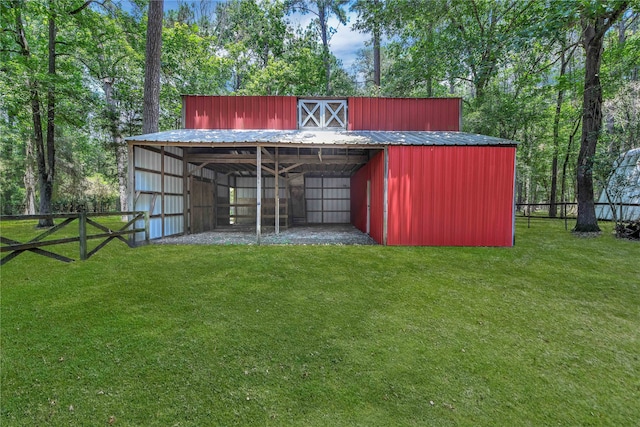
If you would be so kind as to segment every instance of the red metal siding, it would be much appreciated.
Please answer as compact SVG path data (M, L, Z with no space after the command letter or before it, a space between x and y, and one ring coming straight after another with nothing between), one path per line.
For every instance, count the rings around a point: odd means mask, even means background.
M367 208L367 181L371 180L371 201L370 224L370 235L377 243L382 243L383 239L383 205L384 183L384 154L382 151L377 154L364 166L360 169L352 176L350 185L351 199L351 221L354 226L363 232L366 232Z
M350 97L348 101L348 130L406 131L460 131L461 98L370 98Z
M513 246L513 223L515 147L467 146L393 146L389 149L389 188L388 245L467 246Z
M264 129L287 130L297 128L297 98L289 96L192 96L183 96L185 128L190 129Z

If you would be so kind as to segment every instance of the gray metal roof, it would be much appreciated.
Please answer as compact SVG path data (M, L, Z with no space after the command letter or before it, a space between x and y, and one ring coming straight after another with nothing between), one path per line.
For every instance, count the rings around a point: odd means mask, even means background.
M152 145L181 145L196 146L233 145L237 146L246 145L267 145L320 146L324 145L343 146L374 146L397 145L468 146L509 146L518 145L515 141L488 136L461 132L439 131L357 131L335 130L215 130L179 129L125 138L131 143L142 143Z

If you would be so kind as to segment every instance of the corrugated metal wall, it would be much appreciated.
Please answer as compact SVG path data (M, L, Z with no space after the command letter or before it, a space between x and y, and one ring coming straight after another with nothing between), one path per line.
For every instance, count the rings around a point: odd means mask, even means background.
M297 128L297 98L289 96L195 96L189 95L183 97L184 116L185 120L184 127L188 129L268 129L285 130Z
M207 96L185 95L183 99L185 128L190 129L275 129L286 130L297 129L298 98L290 96ZM347 102L348 130L385 130L408 131L460 131L461 98L382 98L350 97Z
M256 177L237 177L235 187L236 203L242 205L253 205L251 206L240 206L235 208L235 213L231 216L235 219L234 224L256 224L256 206L257 200L256 181ZM275 177L271 176L266 176L261 179L262 185L261 193L262 211L263 225L275 225ZM288 196L286 185L282 177L279 181L279 195L281 211L286 207ZM286 220L286 213L281 212L281 221Z
M413 131L460 131L461 98L371 98L349 97L348 102L348 130Z
M350 222L350 177L305 177L305 197L307 217L307 222L311 224L344 224Z
M377 154L363 167L356 172L351 178L351 223L362 232L366 232L367 212L367 181L370 181L371 202L370 215L370 235L377 243L383 243L383 216L384 176L384 151Z
M388 192L389 196L388 231L388 245L470 246L513 246L515 147L465 146L393 146L388 148L389 162Z
M134 193L139 194L135 203L134 210L150 211L150 239L184 233L183 203L183 163L181 159L182 153L182 148L176 147L166 147L162 149L147 147L134 146ZM161 155L164 149L165 156ZM142 227L141 223L135 225Z

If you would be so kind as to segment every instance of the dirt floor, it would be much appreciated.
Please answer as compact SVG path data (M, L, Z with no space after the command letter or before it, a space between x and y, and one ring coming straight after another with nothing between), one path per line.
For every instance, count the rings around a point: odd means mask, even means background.
M273 227L263 229L260 244L269 245L374 245L378 244L370 237L349 224L339 225L296 226L286 229L281 229L280 234L276 235ZM201 244L208 245L257 244L255 227L237 226L232 226L223 228L219 228L214 231L154 240L154 244Z

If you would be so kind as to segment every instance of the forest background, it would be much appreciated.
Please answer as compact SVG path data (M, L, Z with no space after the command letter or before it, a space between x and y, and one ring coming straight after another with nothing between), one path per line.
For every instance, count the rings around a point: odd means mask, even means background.
M522 203L550 203L550 216L558 215L558 203L578 199L577 176L585 164L593 177L597 195L610 172L613 160L626 151L640 146L640 1L563 0L285 0L177 0L163 13L159 106L159 131L181 127L181 94L330 96L455 97L463 98L463 130L520 141L517 156L517 202ZM43 191L50 193L52 211L73 210L90 205L126 210L126 137L142 133L148 0L0 0L0 197L2 214L37 213ZM603 37L595 77L602 89L601 128L583 134L585 87L589 66L587 37L592 30ZM352 27L371 38L348 69L332 52L331 39L350 19ZM591 132L598 141L585 163L580 151Z

